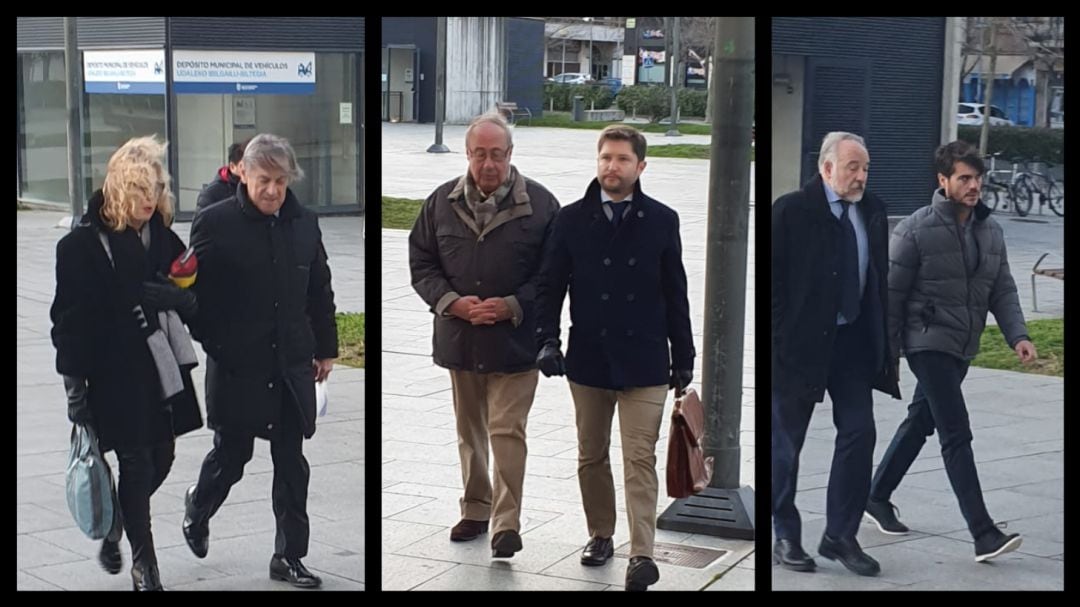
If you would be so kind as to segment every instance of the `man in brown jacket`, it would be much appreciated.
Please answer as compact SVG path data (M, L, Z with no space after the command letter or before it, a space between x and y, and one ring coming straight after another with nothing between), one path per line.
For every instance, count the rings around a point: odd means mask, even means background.
M520 518L526 455L525 430L539 375L535 363L535 291L543 248L559 206L554 196L539 184L521 175L511 163L512 133L504 119L496 114L485 114L474 119L465 133L469 172L438 187L426 200L408 239L412 285L434 313L434 363L450 370L464 490L461 502L462 519L451 530L451 541L470 541L486 532L491 521L493 558L508 558L521 549ZM489 437L494 460L493 484L488 475Z

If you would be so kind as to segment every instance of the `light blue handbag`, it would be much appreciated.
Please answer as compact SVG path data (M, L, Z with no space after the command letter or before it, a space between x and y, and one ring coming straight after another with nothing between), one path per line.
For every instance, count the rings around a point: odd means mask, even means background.
M89 537L96 540L108 537L113 541L119 541L122 531L119 506L111 471L101 452L96 434L87 425L75 424L72 429L69 459L66 471L66 494L68 505L78 527Z

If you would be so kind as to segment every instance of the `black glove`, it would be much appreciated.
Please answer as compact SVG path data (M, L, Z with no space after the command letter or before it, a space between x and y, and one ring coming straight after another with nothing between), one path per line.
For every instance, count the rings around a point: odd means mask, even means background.
M561 376L566 374L565 362L562 354L560 350L560 343L555 338L544 342L538 354L536 361L541 371L546 377Z
M154 310L176 310L183 318L191 318L197 313L198 307L197 299L194 293L187 289L182 289L172 284L166 280L149 281L143 282L143 302L145 306Z
M92 421L92 417L87 400L87 384L86 379L82 378L64 375L63 379L68 401L68 417L71 422L82 425L89 425Z
M674 389L676 396L681 395L690 384L693 378L693 373L692 369L680 370L672 369L669 383L669 387Z

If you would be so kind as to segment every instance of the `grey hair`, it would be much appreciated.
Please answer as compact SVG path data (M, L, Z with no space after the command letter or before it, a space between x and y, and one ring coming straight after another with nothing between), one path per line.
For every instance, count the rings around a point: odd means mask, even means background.
M861 136L848 132L841 131L829 132L824 138L820 150L818 161L818 165L819 171L823 170L826 161L832 161L835 167L837 157L837 151L839 144L843 141L853 141L858 144L865 150L866 146L864 140Z
M287 139L273 134L264 133L253 137L245 149L243 157L244 166L281 170L287 173L290 183L298 181L304 177L304 173L297 163L295 152Z
M503 115L494 111L490 111L475 117L471 120L465 133L465 140L467 146L470 137L475 128L486 123L493 124L501 128L505 132L508 150L513 148L512 131Z

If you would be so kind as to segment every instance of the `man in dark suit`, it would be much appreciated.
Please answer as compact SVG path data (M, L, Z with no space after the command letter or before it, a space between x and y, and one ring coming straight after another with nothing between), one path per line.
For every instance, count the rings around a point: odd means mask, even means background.
M899 399L896 362L889 353L886 334L888 228L884 202L866 190L869 155L861 136L837 131L825 136L818 161L819 173L801 189L778 198L772 209L772 509L775 534L774 561L795 571L813 571L816 565L801 547L801 522L795 501L799 457L815 402L821 402L828 390L837 434L827 494L827 523L818 551L822 557L838 560L855 574L873 576L881 572L878 562L863 552L855 538L869 492L875 436L872 389L879 389Z
M303 454L303 441L312 437L316 428L315 383L326 380L339 353L331 277L316 214L304 207L289 187L304 176L290 142L272 134L260 134L247 145L241 165L241 184L234 195L198 213L191 228L191 241L200 264L195 288L201 305L193 328L207 354L206 393L208 424L215 432L214 446L203 461L197 483L187 490L182 530L188 546L198 558L206 557L209 547L209 523L243 473L245 465L252 458L255 438L269 439L274 470L272 486L273 510L276 521L275 549L269 565L270 578L308 589L321 585L321 580L300 562L308 553L310 524L307 509L310 468Z
M615 522L615 493L609 458L611 422L618 404L631 542L625 589L642 591L660 578L653 556L658 485L655 450L668 388L680 393L691 382L694 358L685 268L682 264L678 217L673 210L643 193L638 179L645 167L646 138L631 126L613 125L602 131L598 145L598 170L583 198L559 211L545 252L537 294L537 362L546 376L567 374L575 405L579 447L578 476L590 537L580 559L583 566L601 566L612 557ZM569 287L572 325L565 362L559 348L561 305Z

